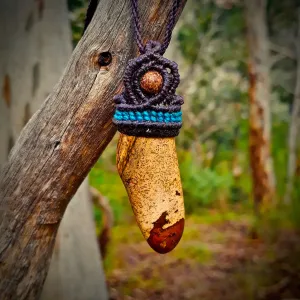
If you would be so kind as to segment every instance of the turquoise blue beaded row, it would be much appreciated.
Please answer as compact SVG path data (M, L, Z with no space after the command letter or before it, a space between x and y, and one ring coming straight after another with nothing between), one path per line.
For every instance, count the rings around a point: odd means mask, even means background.
M116 110L114 115L114 119L118 121L129 121L150 122L169 123L173 123L182 122L182 113L181 111L177 112L168 112L146 111L122 111Z

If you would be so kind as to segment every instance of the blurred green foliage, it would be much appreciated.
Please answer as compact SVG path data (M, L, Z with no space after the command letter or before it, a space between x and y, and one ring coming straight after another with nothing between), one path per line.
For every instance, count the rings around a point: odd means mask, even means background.
M233 180L232 176L229 171L224 170L228 167L223 164L223 171L221 164L219 170L219 171L209 168L210 167L203 168L196 165L190 152L184 151L186 152L179 152L180 170L181 175L184 194L185 200L186 198L185 204L186 212L190 214L194 212L195 214L198 208L212 206L217 199L219 199L220 195L227 192L233 184Z
M89 1L90 0L68 0L68 7L70 12L70 16L72 32L72 38L74 47L76 46L82 35L84 27L84 24L86 12Z
M92 170L90 174L90 184L100 190L102 194L106 196L109 200L113 211L115 220L115 224L123 223L130 214L130 208L126 191L119 176L118 175L116 169L111 167L112 166L107 167L107 163L102 159L100 159ZM95 215L98 221L100 221L101 217L100 213L97 208L95 211Z

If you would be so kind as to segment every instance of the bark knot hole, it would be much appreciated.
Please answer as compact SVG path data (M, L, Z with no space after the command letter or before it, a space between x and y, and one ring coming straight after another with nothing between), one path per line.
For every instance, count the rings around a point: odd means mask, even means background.
M60 144L60 141L55 141L54 145L54 149L55 149L59 148Z
M101 66L99 67L104 67L110 65L112 61L112 56L110 52L103 52L99 54L98 63Z

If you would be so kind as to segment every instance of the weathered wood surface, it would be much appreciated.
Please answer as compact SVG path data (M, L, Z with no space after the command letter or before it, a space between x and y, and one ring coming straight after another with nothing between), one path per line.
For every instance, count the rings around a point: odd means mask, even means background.
M96 241L96 233L95 224L93 218L92 202L87 178L81 185L76 194L68 206L60 225L50 265L49 272L44 285L40 299L43 300L81 300L85 299L92 300L108 300L107 290L105 284L104 272L102 270L102 263L98 245Z
M112 96L121 90L122 77L126 63L135 53L135 44L132 40L132 31L130 9L130 2L126 0L107 1L103 0L99 4L94 17L85 34L74 51L61 79L40 109L31 119L23 130L10 154L9 160L0 175L0 291L1 299L38 299L46 276L58 226L69 201L113 136L116 130L111 121L114 106ZM140 1L141 20L144 25L143 35L151 39L161 39L163 35L168 13L172 3L168 1ZM99 52L111 51L113 60L110 66L101 69L97 63ZM186 2L182 1L181 9Z
M136 137L120 134L117 153L117 165L118 171L126 188L137 222L145 238L153 249L160 253L166 253L172 250L178 243L182 236L184 225L184 207L183 196L175 142L175 138L150 138Z

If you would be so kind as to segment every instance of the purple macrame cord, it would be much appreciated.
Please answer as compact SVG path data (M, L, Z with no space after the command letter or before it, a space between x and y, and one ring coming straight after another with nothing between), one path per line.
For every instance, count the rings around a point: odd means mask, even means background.
M163 55L165 52L171 40L172 34L172 32L174 28L176 20L176 16L180 6L180 0L173 0L173 4L171 10L169 14L169 19L166 30L165 36L163 42L161 46L160 54ZM132 13L133 17L134 25L135 36L138 47L141 54L145 54L145 47L142 40L141 33L141 28L138 10L138 0L131 0Z
M124 92L114 97L116 108L113 121L117 126L119 131L125 134L133 136L156 137L172 137L177 136L182 125L181 110L181 106L183 103L183 98L175 94L176 89L180 81L177 64L167 59L162 56L165 52L170 42L172 35L172 31L175 25L176 17L180 4L180 0L173 0L173 4L171 9L164 39L162 43L155 41L149 41L143 46L141 34L141 29L138 11L138 0L131 0L134 28L136 41L141 55L139 57L129 60L124 77ZM149 71L156 71L162 76L163 82L161 90L156 94L148 94L143 91L140 85L141 78Z

